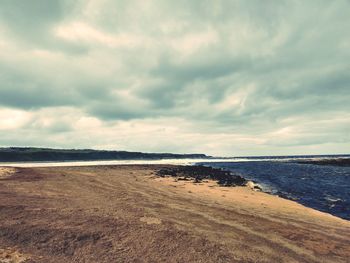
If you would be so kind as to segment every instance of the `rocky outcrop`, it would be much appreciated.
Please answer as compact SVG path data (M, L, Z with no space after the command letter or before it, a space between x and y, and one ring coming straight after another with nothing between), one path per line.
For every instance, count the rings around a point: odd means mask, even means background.
M256 183L252 181L249 181L246 183L246 187L247 186L251 189L255 191L262 191L262 188Z
M171 177L175 177L179 180L188 180L190 179L197 183L201 182L206 179L209 180L215 180L221 186L245 186L248 181L242 177L238 175L233 174L229 171L224 170L210 167L202 166L176 166L172 167L163 168L157 171L157 175L163 177L169 176Z

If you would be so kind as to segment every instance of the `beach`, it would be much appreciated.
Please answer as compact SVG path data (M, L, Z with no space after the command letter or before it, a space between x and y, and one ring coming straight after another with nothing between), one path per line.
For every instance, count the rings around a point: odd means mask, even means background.
M347 262L350 257L350 221L345 220L301 205L295 202L253 190L248 187L221 187L215 181L207 180L197 183L190 180L181 180L171 177L160 177L156 171L173 166L165 165L117 165L111 166L61 167L29 168L0 168L0 262Z

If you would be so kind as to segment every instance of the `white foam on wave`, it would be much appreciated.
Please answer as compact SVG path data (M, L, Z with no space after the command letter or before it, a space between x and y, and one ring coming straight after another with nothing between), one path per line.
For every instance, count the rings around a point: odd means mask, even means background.
M89 161L73 161L51 162L20 162L4 163L0 163L0 166L7 167L53 167L76 166L88 166L109 165L128 165L139 164L143 165L150 164L159 164L182 165L192 165L196 163L205 162L233 162L242 161L239 159L161 159L157 160L111 160Z
M144 164L142 165L151 164L188 165L193 165L197 163L225 162L243 162L274 161L278 161L283 162L287 161L304 160L312 160L327 159L327 157L295 158L296 157L286 158L245 158L221 158L199 159L172 159L144 160L107 160L85 161L71 161L49 162L0 162L0 167L39 167L53 167L76 166L87 166L110 165L123 165Z

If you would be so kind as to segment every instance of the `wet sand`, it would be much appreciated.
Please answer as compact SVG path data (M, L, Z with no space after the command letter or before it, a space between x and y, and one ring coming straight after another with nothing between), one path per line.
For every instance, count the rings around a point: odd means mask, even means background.
M219 187L213 180L196 184L189 181L177 181L173 178L162 178L157 176L155 171L166 166L158 165L129 165L123 166L28 168L19 168L15 170L0 169L0 262L346 262L350 257L350 222L303 206L291 201L251 190L247 187Z

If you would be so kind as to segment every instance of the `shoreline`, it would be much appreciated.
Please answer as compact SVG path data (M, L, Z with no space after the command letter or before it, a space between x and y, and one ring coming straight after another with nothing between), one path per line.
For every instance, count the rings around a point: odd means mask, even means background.
M209 165L195 164L188 165L180 164L157 163L153 164L142 163L134 163L130 164L126 163L118 164L82 165L70 165L66 166L63 162L62 165L56 166L28 166L30 167L24 166L25 167L17 166L0 166L0 180L4 178L8 177L15 173L17 169L34 168L83 168L102 167L125 166L163 166L172 169L178 167L183 167L194 168L199 167L210 168L213 172L217 171L227 173L224 177L228 175L238 177L240 182L243 179L242 185L223 185L223 187L231 187L244 186L248 188L253 191L257 191L262 193L280 198L286 200L294 202L300 205L313 210L350 222L350 220L346 218L340 217L331 213L314 208L300 202L299 202L293 198L289 198L288 196L276 194L272 192L264 190L264 187L259 184L259 182L247 179L238 175L233 174L231 171L225 169L213 167ZM157 173L157 177L163 177L176 178L180 177L180 180L184 180L181 178L181 174L177 175L166 175L162 174L161 168ZM187 177L195 181L191 183L195 183L197 179L190 174L186 175ZM220 186L217 178L211 181L216 183ZM209 179L204 177L199 180Z
M205 258L207 262L346 262L350 255L350 222L346 220L309 208L292 201L262 192L253 191L247 187L220 187L214 181L205 179L196 183L171 177L161 177L156 174L161 169L177 166L165 165L121 165L113 166L37 168L17 168L17 172L5 178L0 179L0 197L3 202L0 206L0 260L2 255L24 255L28 262L69 262L73 261L96 262L133 262L139 260L158 262L199 262Z
M259 204L266 205L263 201L268 200L269 206L276 207L275 204L285 202L286 206L282 206L282 209L291 204L293 208L297 208L296 213L305 212L314 217L314 215L324 217L328 219L334 219L337 221L350 224L350 221L323 211L318 210L304 205L294 200L290 199L284 197L260 190L254 190L250 185L242 186L233 186L225 187L218 185L216 181L212 180L204 181L200 183L196 183L194 180L184 181L180 180L180 181L170 177L166 178L154 177L155 180L161 182L167 186L176 187L181 187L190 193L197 194L205 196L215 196L215 198L220 199L220 197L226 197L230 198L233 195L237 195L230 200L237 201L237 196L242 197L244 194L246 199L248 195L253 195L257 198L256 202L251 202L254 204L250 204L244 203L247 205ZM253 181L248 181L249 183Z
M187 174L189 180L184 179L184 176L178 175L166 175L162 174L163 167L162 169L157 170L155 177L157 179L164 177L174 180L174 182L183 181L189 184L202 185L207 185L207 182L209 187L223 187L229 189L240 187L242 187L254 192L258 192L263 194L285 200L290 201L308 209L313 210L322 214L346 221L350 223L350 220L332 214L325 211L323 211L310 207L295 200L286 196L275 194L271 192L263 190L259 183L251 180L248 180L240 176L238 176L241 185L222 185L215 179L209 179L204 177L199 180ZM10 177L18 171L18 169L35 168L49 168L47 167L31 167L1 166L0 164L0 180ZM61 166L49 167L52 168L80 168L101 167L126 166L144 166L148 167L158 166L162 166L162 164L126 164L110 165L76 166ZM165 164L164 167L171 170L178 167L188 167L192 168L201 167L209 167L214 171L216 170L220 172L229 172L225 175L236 176L231 172L227 170L208 166L196 165L198 164L186 166L175 164ZM243 184L241 181L243 178Z
M278 196L288 200L296 201L297 202L308 207L348 220L350 220L350 216L347 203L347 198L343 198L341 194L335 194L331 196L325 195L318 199L318 196L322 195L322 193L328 193L328 189L321 189L318 191L318 185L316 191L321 195L316 195L310 199L307 195L310 189L305 190L299 195L297 191L293 193L293 191L287 192L283 189L289 189L283 186L272 188L261 178L257 178L241 175L247 180L252 181L248 184L252 187L262 191L265 193ZM69 161L65 162L49 162L41 163L43 162L15 163L0 163L0 167L24 167L22 168L61 167L72 166L77 167L111 165L169 165L194 166L204 166L221 169L220 166L214 165L225 160L214 159L207 160L203 159L163 159L159 160L124 160L90 161L73 162ZM324 155L322 158L306 159L304 161L290 160L286 163L303 164L323 165L332 166L347 166L350 158L341 157L340 159L330 159L330 156ZM279 159L287 160L287 157L280 157L274 160L277 164L280 160ZM240 162L238 163L249 161L236 159L232 163ZM269 159L259 159L263 162ZM230 173L236 175L235 171ZM329 160L333 160L331 165ZM333 194L335 188L333 186ZM230 172L230 169L225 170Z

